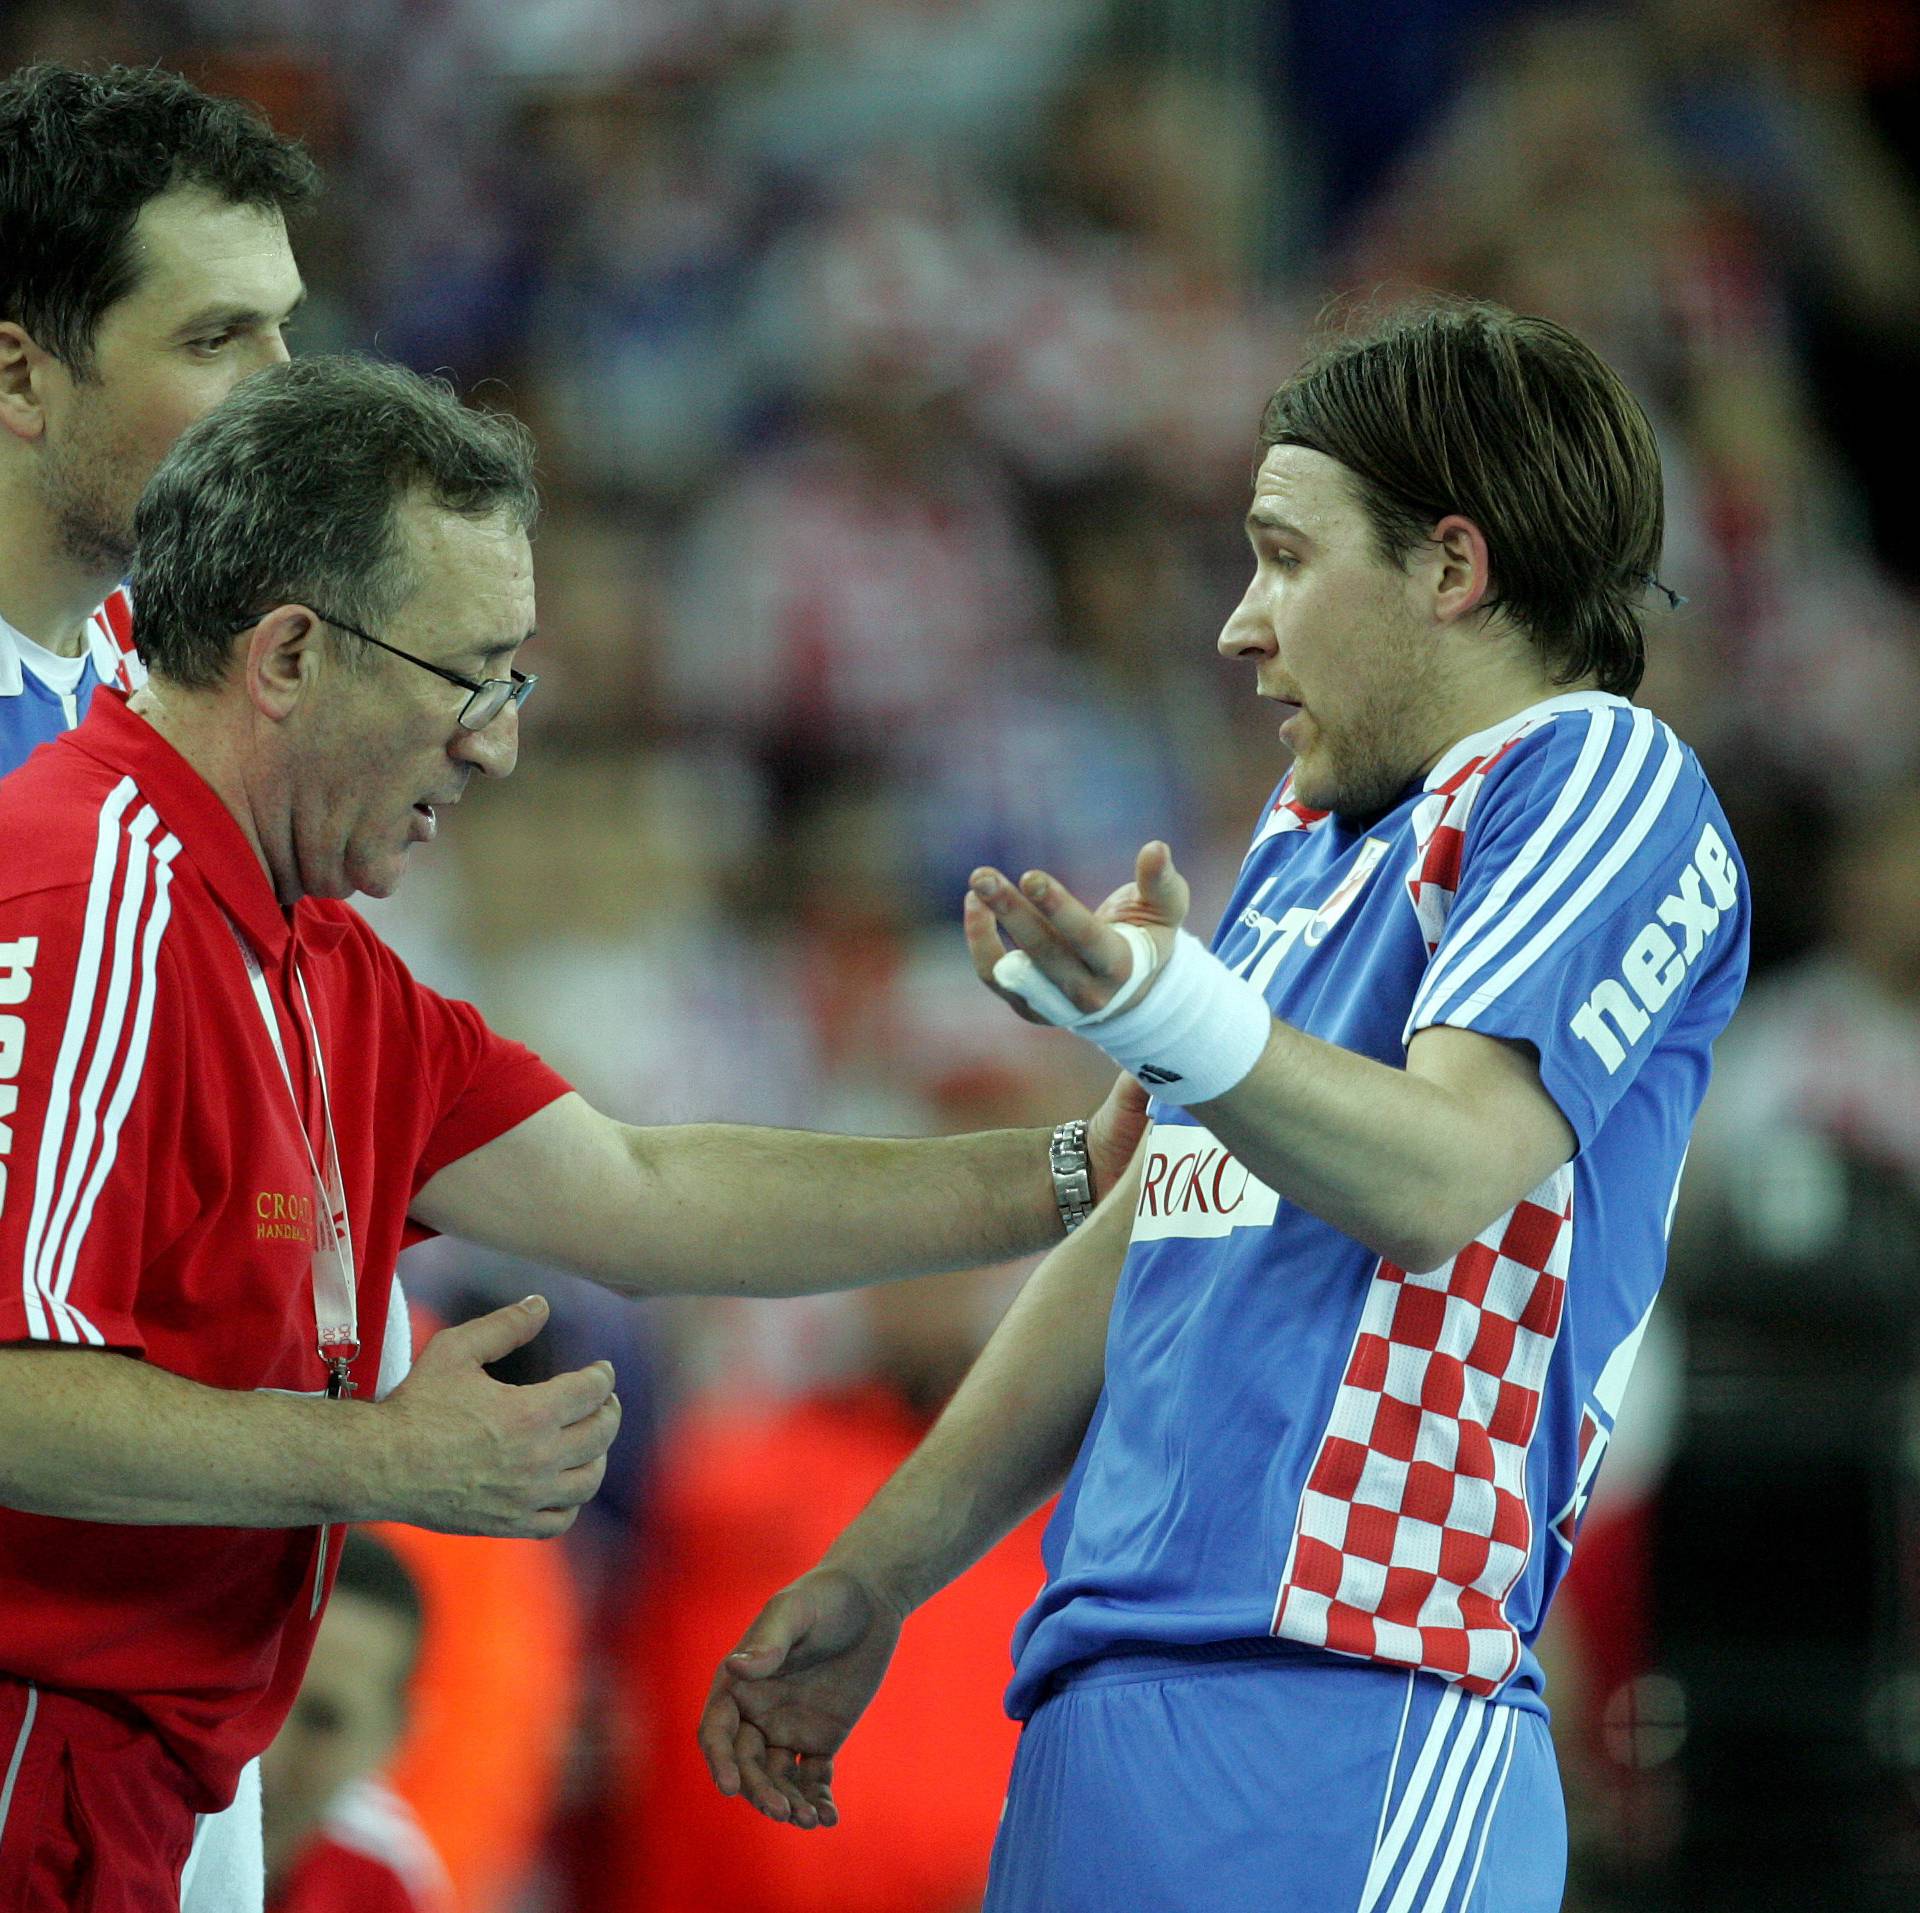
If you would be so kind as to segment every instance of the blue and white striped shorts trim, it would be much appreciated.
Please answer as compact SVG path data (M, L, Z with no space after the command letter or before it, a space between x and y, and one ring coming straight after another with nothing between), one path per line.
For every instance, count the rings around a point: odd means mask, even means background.
M1565 1813L1545 1714L1528 1699L1488 1701L1441 1680L1262 1641L1164 1653L1123 1653L1068 1671L1025 1725L994 1857L985 1913L1473 1913L1557 1913L1565 1883Z

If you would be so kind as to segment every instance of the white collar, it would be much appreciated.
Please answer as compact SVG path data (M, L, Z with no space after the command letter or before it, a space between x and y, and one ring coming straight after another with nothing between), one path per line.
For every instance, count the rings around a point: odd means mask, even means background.
M0 617L0 699L20 696L24 689L24 667L19 646L21 636L4 617ZM113 681L120 662L118 649L102 629L102 622L97 611L89 614L84 627L85 648L92 658L96 675L103 683Z
M15 631L4 618L0 618L0 697L16 697L24 690L24 671Z
M1501 744L1563 711L1631 709L1630 700L1615 694L1596 691L1579 691L1560 694L1536 703L1454 743L1442 755L1424 779L1424 790L1435 791L1475 758L1488 755Z

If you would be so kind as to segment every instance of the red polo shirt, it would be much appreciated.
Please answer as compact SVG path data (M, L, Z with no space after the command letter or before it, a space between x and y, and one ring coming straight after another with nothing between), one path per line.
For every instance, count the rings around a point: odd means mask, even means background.
M440 1169L519 1123L568 1089L531 1051L493 1035L475 1010L423 988L350 907L308 899L283 912L260 862L214 791L115 691L101 690L84 723L0 783L0 1340L115 1349L219 1388L315 1391L326 1379L314 1345L312 1174L295 1109L233 933L236 923L261 961L314 1151L324 1139L311 1039L293 971L304 977L323 1060L357 1260L360 1355L353 1371L364 1402L378 1372L393 1270L415 1192ZM0 1674L106 1699L141 1716L190 1772L210 1809L230 1799L240 1766L270 1742L295 1694L312 1644L317 1531L114 1526L0 1510Z

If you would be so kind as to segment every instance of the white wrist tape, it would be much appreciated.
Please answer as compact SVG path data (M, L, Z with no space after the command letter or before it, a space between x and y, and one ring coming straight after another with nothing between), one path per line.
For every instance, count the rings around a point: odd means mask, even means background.
M1232 972L1188 932L1177 932L1174 950L1145 1000L1136 1002L1155 970L1156 946L1146 932L1133 925L1115 925L1130 945L1133 961L1129 976L1111 1001L1096 1012L1082 1014L1023 952L1009 952L996 965L993 978L1002 988L1021 997L1043 1020L1087 1038L1167 1103L1181 1106L1209 1101L1237 1085L1259 1060L1271 1029L1272 1014L1261 992Z

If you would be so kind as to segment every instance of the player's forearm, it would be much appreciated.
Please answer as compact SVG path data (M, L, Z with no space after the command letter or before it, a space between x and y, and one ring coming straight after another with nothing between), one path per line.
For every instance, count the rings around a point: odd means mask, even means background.
M1063 1228L1047 1165L1047 1131L1000 1131L951 1138L871 1139L726 1126L696 1126L625 1131L634 1171L632 1218L609 1235L607 1256L588 1272L641 1293L666 1289L725 1294L793 1295L833 1290L889 1278L1009 1260L1059 1242Z
M933 1430L835 1543L823 1563L852 1572L906 1612L953 1580L1060 1487L1079 1449L1102 1387L1107 1325L1131 1226L1138 1185L1136 1171L1130 1173L1082 1228L1052 1252L1028 1282Z
M112 1523L279 1528L369 1518L381 1511L378 1410L362 1405L206 1387L136 1359L104 1351L15 1345L0 1350L0 1505L27 1512Z
M1225 1095L1194 1108L1194 1116L1254 1174L1288 1200L1396 1263L1415 1270L1440 1266L1532 1187L1553 1165L1552 1150L1542 1159L1535 1137L1488 1119L1483 1106L1409 1069L1391 1067L1276 1022L1254 1071Z

